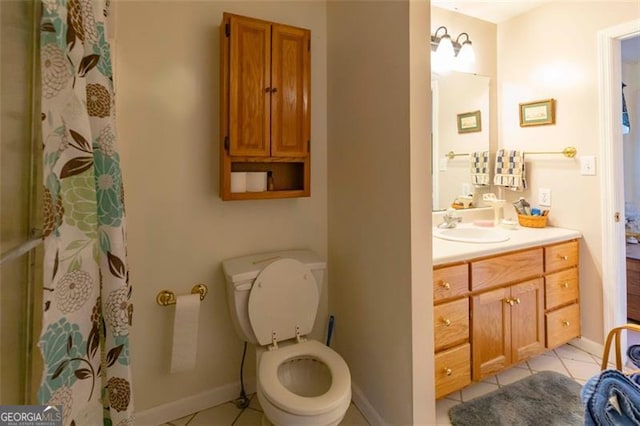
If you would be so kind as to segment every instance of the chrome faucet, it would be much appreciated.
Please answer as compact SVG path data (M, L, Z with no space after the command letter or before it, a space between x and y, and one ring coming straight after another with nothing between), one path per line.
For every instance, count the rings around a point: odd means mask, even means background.
M451 228L455 228L457 224L462 221L462 217L456 214L455 210L450 208L446 212L443 217L443 222L437 226L440 228L444 228L446 229Z

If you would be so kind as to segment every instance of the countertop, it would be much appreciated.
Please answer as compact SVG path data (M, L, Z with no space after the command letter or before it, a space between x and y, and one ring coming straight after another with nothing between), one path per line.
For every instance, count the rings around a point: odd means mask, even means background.
M626 246L626 257L628 258L640 260L640 244L631 244L627 243Z
M511 238L507 241L495 243L477 243L455 242L433 237L433 262L434 266L486 256L521 249L581 238L581 234L579 231L558 227L530 228L518 226L514 229L507 229L500 227L494 229L506 233ZM457 227L476 227L471 223L462 223Z

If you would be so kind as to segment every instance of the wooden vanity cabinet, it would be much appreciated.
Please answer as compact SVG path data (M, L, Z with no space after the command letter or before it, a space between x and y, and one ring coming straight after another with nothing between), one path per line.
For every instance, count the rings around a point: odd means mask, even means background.
M570 241L469 260L455 264L435 266L433 274L436 399L469 385L471 379L477 381L545 351L556 347L580 335L579 283L578 270L578 241Z
M579 284L578 266L579 262L579 249L577 240L544 247L545 255L545 310L546 332L546 347L550 349L565 343L572 339L580 336Z
M471 379L471 353L469 339L470 322L469 317L469 268L467 263L436 268L433 273L434 311L435 368L436 398L440 398L469 384Z
M220 137L220 195L223 200L302 197L310 194L310 30L231 14L224 13L221 28L221 44L220 75L221 80ZM274 189L266 192L231 192L231 172L266 172L271 173Z
M543 271L543 248L534 249L496 256L471 262L471 288L485 290L471 295L473 380L479 380L494 374L511 365L543 352L545 348L544 333L544 283L541 276Z

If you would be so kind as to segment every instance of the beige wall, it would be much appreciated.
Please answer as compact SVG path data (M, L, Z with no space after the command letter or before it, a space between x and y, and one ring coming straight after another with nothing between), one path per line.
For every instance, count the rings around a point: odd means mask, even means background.
M119 1L116 20L117 64L117 123L125 184L129 260L135 310L132 335L132 359L136 410L140 411L229 384L237 382L243 346L231 327L220 261L229 257L270 250L306 247L327 258L326 57L326 7L324 2L271 2ZM310 28L312 35L312 197L299 199L222 202L218 193L219 64L219 25L224 11ZM160 307L155 302L156 293L165 288L180 294L189 292L194 283L205 283L210 291L201 308L196 371L169 375L173 307ZM255 358L251 350L247 357L245 373L248 379L254 376Z
M370 420L396 424L433 423L432 351L430 282L429 161L428 49L425 43L419 48L417 41L418 32L428 33L428 3L407 1L367 2L328 2L328 77L329 249L330 308L336 319L335 348L343 355L350 367L353 382L366 396L381 418Z
M637 2L595 2L583 1L550 3L498 25L498 75L500 146L509 148L539 151L561 150L568 145L576 146L579 155L596 155L596 171L599 167L599 152L597 31L638 18L640 13ZM603 341L601 208L600 176L580 176L578 160L555 156L527 156L527 172L530 189L523 194L507 193L510 200L522 195L536 203L538 188L552 189L552 206L549 220L551 225L577 229L582 232L580 276L581 280L582 336L597 342ZM519 128L518 103L554 97L557 102L556 125Z

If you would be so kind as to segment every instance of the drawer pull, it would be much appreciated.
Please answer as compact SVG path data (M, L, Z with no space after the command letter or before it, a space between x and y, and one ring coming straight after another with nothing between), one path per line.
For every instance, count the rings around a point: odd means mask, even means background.
M561 285L563 289L564 287L565 289L569 287L569 286L568 282L565 282Z
M451 376L453 372L451 368L444 368L444 370L443 371L446 376Z
M562 323L563 326L567 327L571 325L570 321L566 320L563 320Z
M442 320L442 321L444 325L444 326L449 327L452 323L450 319L446 319L446 318Z
M568 256L564 255L559 255L559 258L564 261L568 260Z
M451 286L450 287L450 283L445 281L441 281L440 283L441 287L445 289L445 290L449 290Z

